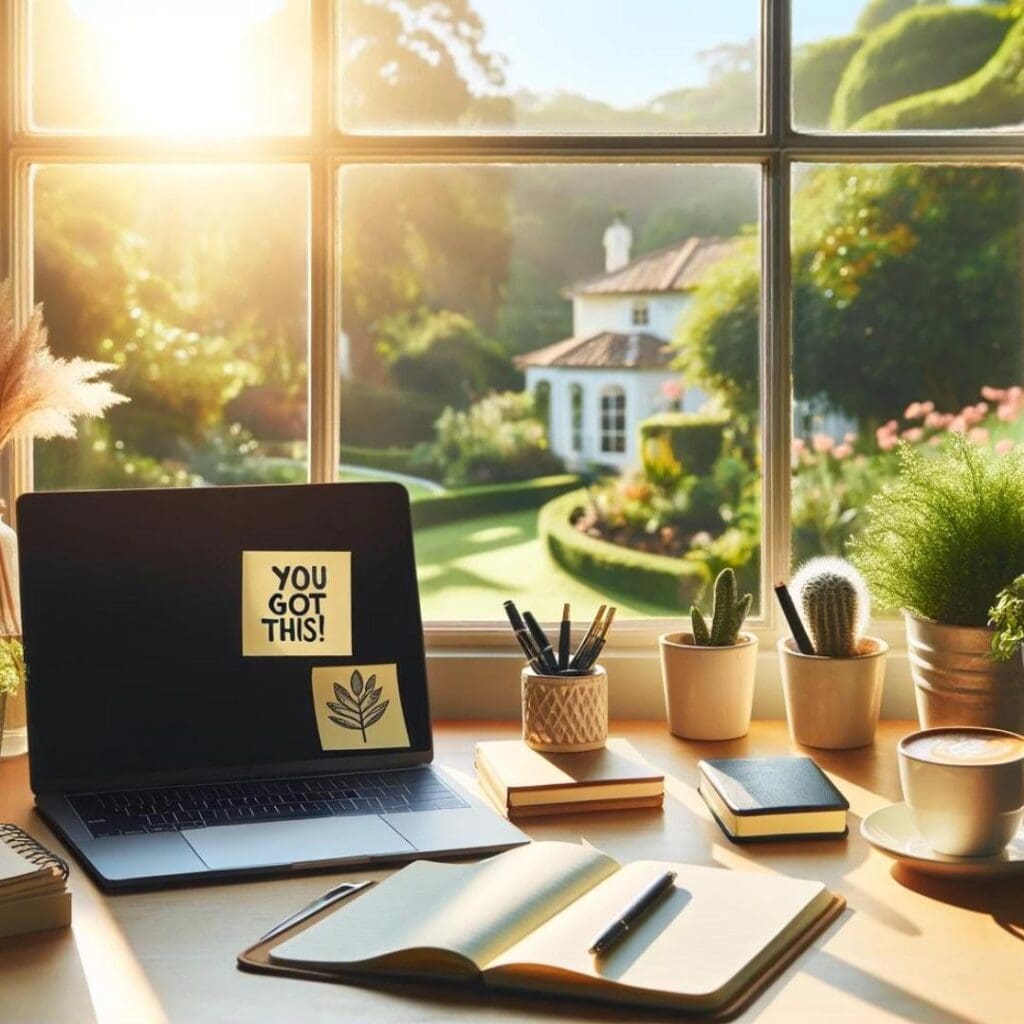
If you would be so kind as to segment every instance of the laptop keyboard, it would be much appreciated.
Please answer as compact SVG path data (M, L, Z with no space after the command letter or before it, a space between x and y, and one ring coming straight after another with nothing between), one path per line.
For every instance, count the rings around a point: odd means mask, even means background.
M384 814L465 807L465 803L430 770L417 769L262 781L250 781L83 794L67 797L94 838L159 832L253 822L369 814Z

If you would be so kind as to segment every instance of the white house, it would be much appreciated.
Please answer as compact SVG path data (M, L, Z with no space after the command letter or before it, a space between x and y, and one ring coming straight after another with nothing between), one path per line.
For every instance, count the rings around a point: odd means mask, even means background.
M573 302L573 336L518 357L517 364L525 373L527 389L546 398L550 449L572 466L590 462L618 466L638 464L637 429L639 422L651 415L672 408L698 412L707 399L697 388L683 388L679 372L670 369L673 356L669 343L694 289L708 268L730 252L732 240L689 238L631 261L632 232L619 216L604 233L605 272L570 286L564 294Z

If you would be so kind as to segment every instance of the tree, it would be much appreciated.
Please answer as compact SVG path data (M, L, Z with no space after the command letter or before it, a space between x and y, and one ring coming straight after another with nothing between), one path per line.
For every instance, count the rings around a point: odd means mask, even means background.
M498 343L485 337L473 322L463 315L446 310L435 313L424 311L414 315L401 315L381 328L385 357L389 360L391 381L400 389L458 409L464 408L492 391L505 391L521 386L522 380L507 353Z

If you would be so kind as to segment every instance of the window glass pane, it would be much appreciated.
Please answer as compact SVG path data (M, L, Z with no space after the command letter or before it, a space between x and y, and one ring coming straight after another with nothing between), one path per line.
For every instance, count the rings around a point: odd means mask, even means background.
M745 588L756 593L759 576L758 337L760 275L757 232L759 176L755 168L712 166L420 166L347 167L341 180L342 252L341 424L342 478L389 477L405 481L413 498L422 602L430 620L483 620L501 617L501 601L511 596L542 617L556 617L567 599L581 619L607 599L628 615L680 615L723 565L735 566ZM738 288L747 305L719 333L708 331L720 290ZM645 301L649 321L641 327L632 322L635 301Z
M844 554L848 540L863 528L868 498L897 474L897 444L903 439L926 454L941 448L951 433L966 433L977 445L1003 452L1024 443L1024 313L1020 302L1024 246L1024 175L1018 167L886 166L798 167L793 204L794 333L793 554L797 563L815 554Z
M793 0L793 76L794 118L798 128L843 131L934 131L1019 126L1024 120L1024 86L1020 85L1019 63L1024 41L1024 16L1016 3L947 3L929 0Z
M307 171L293 166L168 168L51 166L37 170L34 180L35 293L42 304L54 353L112 363L111 384L132 401L112 409L104 420L81 420L77 439L38 442L35 447L36 484L43 489L304 481L307 477L305 445L307 366Z
M308 0L31 0L32 90L32 122L41 129L148 134L291 134L309 130L310 30Z
M341 55L340 109L344 127L362 130L518 131L529 132L711 132L756 130L759 121L757 72L761 6L758 0L727 0L711 5L695 0L635 0L627 9L613 0L339 0Z

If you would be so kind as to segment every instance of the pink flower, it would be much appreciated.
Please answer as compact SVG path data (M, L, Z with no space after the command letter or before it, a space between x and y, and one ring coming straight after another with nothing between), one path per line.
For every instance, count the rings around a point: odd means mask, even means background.
M1010 439L1006 438L997 442L995 446L996 454L1003 455L1008 453L1014 449L1014 442Z
M984 417L984 413L980 411L975 405L966 405L957 416L968 426L973 426L980 422Z
M853 432L849 432L844 435L844 443L850 445L855 444L858 439L858 435Z
M967 432L968 426L965 418L962 414L955 417L948 425L949 432L962 434Z
M988 443L990 438L990 433L987 429L980 427L976 427L971 429L968 435L973 442L978 445L984 445Z
M834 439L830 436L826 434L815 434L812 439L813 450L819 454L823 454L832 450L835 445Z
M942 439L940 435L935 435L928 439L928 444L932 446L937 446L942 443Z
M981 395L987 400L991 402L1000 402L1004 401L1007 395L1006 389L1001 389L986 385L981 388Z
M923 404L916 401L909 404L904 413L904 419L911 420L919 419L925 414L926 410L923 409Z
M1019 402L1022 397L1024 397L1024 388L1016 385L1009 388L1006 396L1008 400L1015 402Z
M801 438L796 437L792 439L791 451L794 455L798 455L805 451L806 447L806 442Z
M1014 422L1020 414L1020 405L1010 401L999 404L997 411L997 415L1000 420L1004 422Z
M953 418L952 414L948 414L932 411L927 414L924 420L925 427L932 429L941 429L946 427Z
M838 460L842 460L851 456L854 450L852 446L847 443L843 443L836 446L832 451L833 457Z
M888 451L894 448L898 444L898 440L896 436L890 433L883 433L879 430L877 438L878 447L883 451Z
M902 437L909 442L916 443L922 440L924 436L924 430L920 427L914 427L908 429L903 432Z
M667 399L671 401L677 401L683 396L684 390L681 380L667 380L662 384L661 389L662 395Z

